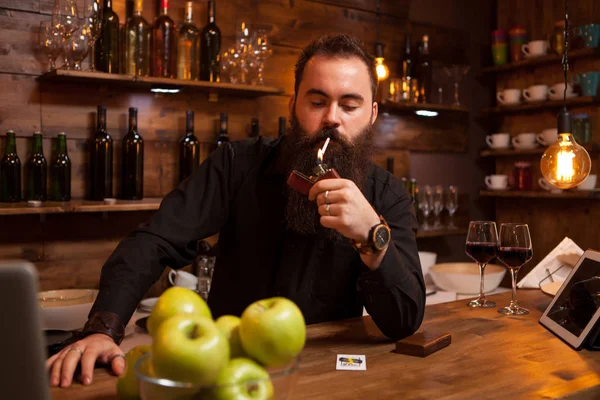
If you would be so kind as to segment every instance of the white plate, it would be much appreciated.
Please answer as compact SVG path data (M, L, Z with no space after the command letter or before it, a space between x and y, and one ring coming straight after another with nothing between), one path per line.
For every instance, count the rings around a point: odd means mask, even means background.
M68 289L64 290L56 290L41 292L37 293L40 306L40 311L42 326L42 330L62 330L66 331L79 329L83 327L87 321L90 310L97 295L98 291L93 289Z
M158 297L154 297L150 298L147 298L141 301L139 305L140 310L147 312L151 312L156 303L158 299Z

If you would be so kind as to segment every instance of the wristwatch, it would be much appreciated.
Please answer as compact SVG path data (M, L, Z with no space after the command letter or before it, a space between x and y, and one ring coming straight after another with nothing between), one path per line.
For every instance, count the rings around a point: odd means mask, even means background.
M391 240L391 231L385 219L380 214L380 223L372 227L369 232L368 237L366 242L359 242L352 239L352 244L357 251L362 254L373 254L382 251L387 248Z

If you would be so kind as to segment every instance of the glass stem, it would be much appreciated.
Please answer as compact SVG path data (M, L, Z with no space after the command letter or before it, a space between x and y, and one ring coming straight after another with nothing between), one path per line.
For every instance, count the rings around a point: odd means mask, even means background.
M509 308L513 309L518 307L517 304L517 292L516 294L517 286L517 280L518 268L510 268L511 275L512 279L512 297L511 302Z
M89 70L90 72L94 72L96 71L95 66L95 42L93 43L91 47L90 57L89 66Z
M459 84L460 83L456 82L454 84L454 91L455 105L459 105L460 104L459 97Z
M485 303L484 284L484 273L486 265L485 263L483 264L479 264L480 274L480 290L479 299L484 301Z

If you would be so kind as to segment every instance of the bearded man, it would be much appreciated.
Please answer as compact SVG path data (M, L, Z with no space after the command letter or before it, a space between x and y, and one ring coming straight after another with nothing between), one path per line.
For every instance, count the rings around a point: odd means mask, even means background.
M361 316L364 306L382 332L396 340L415 333L424 315L425 289L415 240L416 222L412 201L399 180L370 161L373 147L373 125L377 116L375 62L357 39L346 35L320 37L304 49L295 67L295 93L289 104L291 122L289 132L280 139L259 138L225 144L211 155L192 175L166 196L155 216L121 242L103 267L98 295L83 333L85 337L47 360L51 385L70 386L76 366L81 362L81 382L91 384L95 361L110 363L115 374L123 373L124 361L119 345L126 324L141 299L167 266L177 269L192 263L197 241L219 233L219 255L216 262L208 303L215 318L225 314L240 315L248 305L259 299L277 296L288 297L299 306L308 324ZM329 137L330 142L323 161L339 173L341 179L323 179L313 185L308 197L290 188L285 182L293 169L309 175L316 164L317 151Z

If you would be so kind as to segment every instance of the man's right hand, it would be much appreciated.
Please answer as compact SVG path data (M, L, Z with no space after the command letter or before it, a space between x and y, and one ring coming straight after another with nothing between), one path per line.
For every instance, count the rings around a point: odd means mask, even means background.
M68 387L72 382L77 365L81 362L81 382L85 385L89 385L92 381L94 368L96 361L106 364L110 364L113 372L118 376L124 372L125 368L125 357L123 352L115 342L107 335L100 333L92 334L70 345L51 357L46 362L46 368L50 373L50 385L55 386Z

